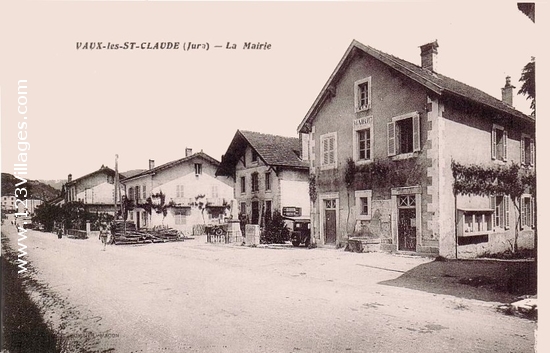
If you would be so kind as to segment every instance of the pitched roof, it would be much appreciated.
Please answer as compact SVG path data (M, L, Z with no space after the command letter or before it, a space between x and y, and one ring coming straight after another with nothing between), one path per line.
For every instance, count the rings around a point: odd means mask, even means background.
M237 130L235 135L227 150L215 175L233 175L235 169L235 165L245 152L247 144L249 145L267 165L274 167L282 167L304 169L308 169L308 163L302 160L299 156L301 152L301 146L298 138L281 136L241 130Z
M480 90L448 77L436 72L434 73L419 66L361 43L355 40L353 40L342 58L310 109L299 126L297 131L302 131L305 124L313 119L322 105L328 95L331 94L331 87L338 80L349 64L357 51L365 53L377 59L422 85L431 91L439 95L447 95L462 98L497 111L504 114L515 117L534 124L534 118L527 115L509 106L500 100Z
M186 162L191 160L195 158L201 158L211 163L216 167L219 167L220 162L201 151L202 152L195 153L189 156L173 161L166 163L151 169L149 169L125 178L120 181L127 181L141 177L147 175L154 174L161 171L168 169L172 167Z
M106 166L102 165L99 169L83 176L68 182L65 184L66 186L74 184L78 181L82 180L96 174L101 173L105 173L109 175L115 175L115 171L112 169ZM120 178L123 178L122 174Z
M129 178L134 176L145 171L145 169L133 169L135 170L131 170L120 173L118 174L122 177L120 178L123 179L122 176L125 178Z

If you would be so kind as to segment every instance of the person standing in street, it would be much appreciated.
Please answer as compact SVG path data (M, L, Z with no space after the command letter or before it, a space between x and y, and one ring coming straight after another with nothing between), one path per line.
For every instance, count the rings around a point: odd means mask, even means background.
M106 246L108 239L109 234L110 232L109 228L106 223L102 223L100 227L100 231L99 238L101 241L103 245L103 247L102 251L104 251L106 250Z

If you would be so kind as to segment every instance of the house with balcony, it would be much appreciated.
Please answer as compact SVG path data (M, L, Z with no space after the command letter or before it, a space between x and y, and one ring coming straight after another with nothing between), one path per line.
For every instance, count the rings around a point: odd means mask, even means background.
M437 69L438 41L421 46L420 65L411 63L353 40L341 60L329 78L298 128L304 147L302 158L308 161L316 195L311 212L313 233L319 244L345 245L353 237L365 238L382 251L426 253L448 257L474 257L507 250L514 238L516 224L519 230L518 247L534 248L534 198L527 189L516 209L506 194L475 196L455 195L452 163L468 166L474 165L489 169L518 164L523 172L534 172L535 120L512 107L513 88L508 77L502 90L502 100L441 74Z
M201 151L193 154L191 149L187 148L185 157L156 167L153 160L149 160L149 169L121 180L124 187L127 200L125 204L126 219L135 222L137 228L151 228L157 226L167 226L181 231L187 234L193 234L193 226L201 224L219 223L229 216L229 209L233 195L233 180L225 177L216 177L215 173L219 165L218 161Z
M114 197L115 187L114 183L115 177L115 171L107 166L102 165L98 170L83 176L76 179L72 179L72 174L69 174L67 182L64 186L64 203L79 201L83 202L87 211L93 213L107 213L113 215L115 214L115 201Z
M230 177L235 183L234 197L237 201L239 209L239 216L246 219L247 223L263 226L276 210L287 216L309 216L310 208L308 176L308 163L301 159L302 141L298 138L286 137L241 130L237 130L216 172L217 176Z

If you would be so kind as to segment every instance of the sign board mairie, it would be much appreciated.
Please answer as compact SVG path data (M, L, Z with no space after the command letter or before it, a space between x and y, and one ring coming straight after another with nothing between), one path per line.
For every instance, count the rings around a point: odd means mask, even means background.
M354 129L357 130L362 128L366 128L372 125L372 116L366 116L368 117L364 117L356 119L353 121Z
M284 207L283 206L282 211L283 216L288 217L298 217L302 216L302 211L301 207Z

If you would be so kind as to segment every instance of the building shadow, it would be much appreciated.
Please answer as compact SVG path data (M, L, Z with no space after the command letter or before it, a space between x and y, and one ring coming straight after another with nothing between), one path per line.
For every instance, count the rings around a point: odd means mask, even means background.
M537 291L537 269L536 262L531 260L507 261L485 260L451 260L439 261L438 260L420 265L412 269L395 279L379 282L379 284L412 289L437 294L451 295L462 298L504 303L511 302L523 295L534 295Z

